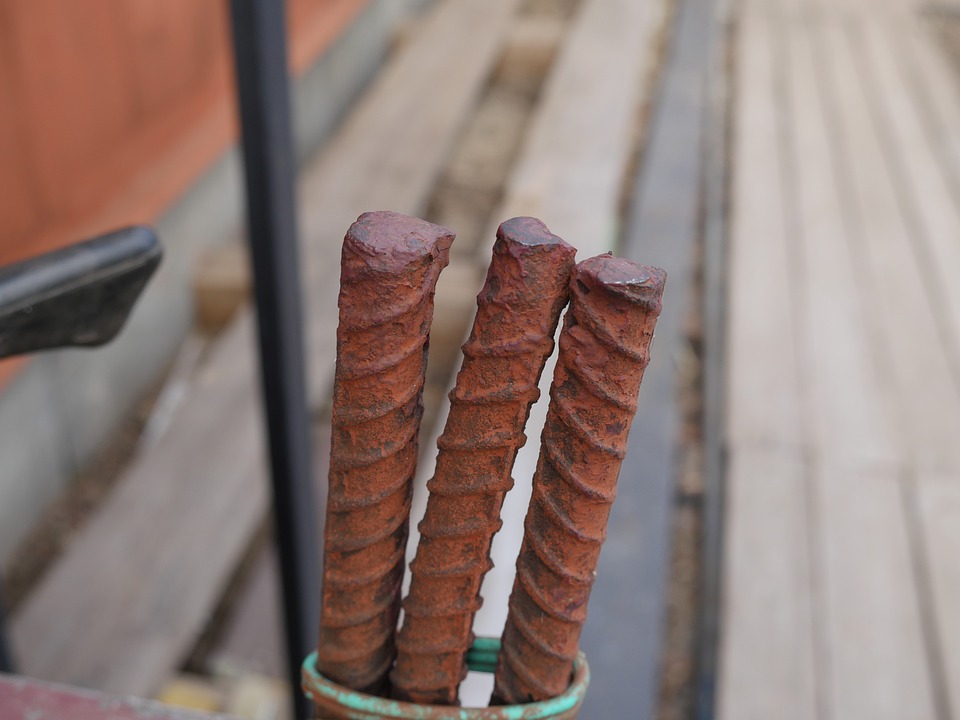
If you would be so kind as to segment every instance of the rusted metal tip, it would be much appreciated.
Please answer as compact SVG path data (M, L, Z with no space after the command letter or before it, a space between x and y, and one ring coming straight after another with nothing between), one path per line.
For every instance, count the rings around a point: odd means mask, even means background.
M346 233L344 250L360 256L364 264L371 269L392 272L398 271L409 265L420 262L425 255L436 256L448 252L456 234L448 228L392 211L376 211L362 214Z
M497 240L506 240L533 248L548 246L561 246L568 249L574 255L575 249L558 236L551 233L545 224L537 218L521 216L512 218L500 224L496 234Z
M453 233L443 227L390 211L363 214L346 234L342 254L337 355L331 423L331 451L325 533L324 580L318 648L318 668L334 680L361 691L379 693L388 691L387 677L396 655L394 636L398 617L413 477L415 472L428 340L433 313L436 282L448 259Z
M576 265L571 276L570 288L572 293L580 295L599 289L633 304L646 306L649 311L658 316L662 308L662 297L666 280L666 272L660 268L643 265L608 253L584 260Z

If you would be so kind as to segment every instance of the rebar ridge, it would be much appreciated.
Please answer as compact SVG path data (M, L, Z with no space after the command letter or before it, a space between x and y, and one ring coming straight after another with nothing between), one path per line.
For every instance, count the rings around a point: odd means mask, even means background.
M391 676L393 697L423 704L456 705L459 685L467 673L466 653L473 639L470 627L482 600L479 593L484 575L492 567L490 552L493 535L501 528L500 512L505 493L512 487L511 471L517 451L527 441L523 431L531 406L539 396L538 381L547 357L552 353L558 319L567 299L570 274L576 250L549 231L538 219L521 217L505 221L499 229L484 287L477 297L477 312L471 335L463 350L463 363L450 397L451 405L443 434L439 438L435 476L427 483L430 492L416 556L411 566L411 587L404 603L404 623L397 640L399 658Z
M569 684L602 543L631 424L637 408L637 398L659 310L666 276L664 271L607 255L591 258L576 265L570 280L570 304L559 340L559 353L533 486L496 674L492 704L515 704L548 699L562 693Z
M435 286L440 272L447 264L454 233L446 228L393 212L362 214L346 234L342 248L337 355L332 414L332 438L325 534L323 585L317 668L323 675L347 687L374 694L385 692L388 673L395 656L395 632L399 609L413 480L416 464L429 331L432 322Z

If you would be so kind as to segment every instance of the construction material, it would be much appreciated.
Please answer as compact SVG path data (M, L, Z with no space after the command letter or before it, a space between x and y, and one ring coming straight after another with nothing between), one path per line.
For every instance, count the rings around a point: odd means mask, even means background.
M222 330L245 305L250 296L251 282L249 262L246 252L239 242L230 242L207 250L199 259L192 280L193 297L196 322L205 333L215 334Z
M209 713L218 711L223 707L225 696L224 689L208 678L200 676L187 674L180 674L170 679L155 699L165 705L190 710Z
M241 675L230 684L230 691L224 705L224 710L232 717L254 720L287 720L299 716L294 714L290 706L289 695L291 689L286 682L268 677L253 675Z
M635 144L638 114L647 100L648 78L655 58L655 36L663 21L666 3L629 0L583 0L559 49L543 87L536 111L530 122L527 139L510 178L504 200L495 217L529 215L543 218L556 233L574 243L582 252L597 253L614 248L620 216L621 184Z
M941 275L955 264L947 239L958 225L960 199L954 187L956 126L945 135L936 118L943 109L958 117L957 94L932 38L922 38L921 18L901 3L848 1L799 3L754 0L739 7L732 154L726 452L728 458L720 656L716 713L719 718L936 718L955 714L960 686L954 639L958 625L957 560L943 527L957 524L956 481L960 474L956 304Z
M501 526L500 511L505 493L512 487L511 470L518 449L527 441L523 431L531 405L539 396L538 383L542 368L554 345L553 336L567 296L567 285L576 251L534 218L515 218L500 225L485 286L477 298L477 313L470 339L463 347L464 361L450 398L451 404L444 432L439 438L435 475L427 484L430 492L416 557L411 566L411 587L404 604L405 621L398 638L398 659L392 677L394 697L426 704L456 704L459 684L467 673L466 654L472 640L471 627L480 601L480 585L491 564L489 554L492 538Z
M536 88L549 70L564 37L566 26L565 19L558 14L548 15L536 15L519 18L511 28L495 70L494 75L496 81L513 87Z
M447 265L454 234L446 228L390 211L363 214L351 227L344 240L341 269L340 322L337 332L337 361L333 399L331 455L325 539L324 576L317 668L331 679L358 691L382 692L395 655L394 636L399 610L413 476L416 466L428 337L433 313L433 296L440 271Z
M547 699L559 694L568 687L611 505L644 370L649 360L649 350L665 284L665 272L604 254L576 265L570 283L571 303L559 341L560 348L531 500L495 680L493 704L514 704Z

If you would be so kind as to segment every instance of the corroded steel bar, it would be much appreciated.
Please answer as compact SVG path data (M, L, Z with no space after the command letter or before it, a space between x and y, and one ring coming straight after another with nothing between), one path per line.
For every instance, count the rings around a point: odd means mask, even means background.
M492 565L489 556L493 536L501 526L499 515L505 493L512 487L511 471L516 453L526 440L523 431L532 403L539 397L538 382L546 359L553 350L555 329L567 297L567 288L576 250L549 231L538 219L521 217L509 220L500 226L485 284L477 299L477 312L471 336L463 348L464 360L453 391L446 426L440 438L435 474L428 484L430 492L416 557L411 566L411 587L403 605L406 619L398 637L398 661L391 676L393 693L396 698L426 704L456 704L459 684L467 672L466 653L472 641L471 626L481 600L479 593L483 577Z
M337 355L332 416L332 440L326 520L323 584L317 667L328 678L348 687L373 694L386 692L386 680L395 655L395 630L400 608L400 594L422 405L422 395L436 280L447 263L454 234L446 228L392 212L377 212L362 215L346 234L342 250Z
M661 303L665 272L605 254L577 264L570 281L570 304L559 341L560 348L521 550L495 677L493 704L511 704L542 700L558 695L568 686L592 584L630 428L637 406L637 397Z

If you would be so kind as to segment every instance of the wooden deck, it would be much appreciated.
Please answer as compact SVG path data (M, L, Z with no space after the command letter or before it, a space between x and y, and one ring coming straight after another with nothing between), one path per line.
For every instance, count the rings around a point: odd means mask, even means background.
M726 495L718 714L723 720L938 719L960 718L960 197L960 99L955 81L914 0L743 0L738 11L735 50L727 341Z

